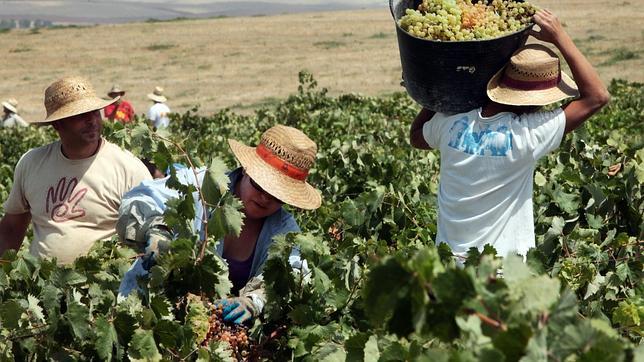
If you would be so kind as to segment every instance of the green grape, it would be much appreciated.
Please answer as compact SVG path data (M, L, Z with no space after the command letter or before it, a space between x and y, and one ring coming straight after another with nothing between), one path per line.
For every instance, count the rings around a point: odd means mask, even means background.
M510 33L518 31L530 25L537 8L533 5L526 2L518 2L503 0L493 0L488 4L482 1L473 3L467 0L423 0L417 9L407 9L404 16L398 21L401 28L412 35L417 37L443 41L457 41L490 39L503 36Z

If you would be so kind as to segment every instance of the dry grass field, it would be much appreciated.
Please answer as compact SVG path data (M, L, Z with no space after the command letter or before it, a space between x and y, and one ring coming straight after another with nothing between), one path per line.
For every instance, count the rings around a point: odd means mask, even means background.
M55 79L68 74L86 75L103 96L114 82L129 91L125 97L132 102L138 114L144 112L150 104L145 97L157 84L164 87L170 99L169 104L174 111L183 111L200 104L200 113L208 114L227 107L239 112L246 112L265 104L270 104L296 91L298 71L304 69L312 72L321 86L329 88L331 93L355 92L371 95L380 95L402 90L399 84L401 73L394 23L383 1L383 9L256 17L246 17L107 25L77 28L18 30L0 33L0 48L3 52L0 68L0 98L16 97L19 101L22 114L27 119L44 117L43 96L44 88ZM534 0L537 5L551 9L558 15L578 45L596 67L606 82L616 77L644 83L644 0L613 1L591 0Z

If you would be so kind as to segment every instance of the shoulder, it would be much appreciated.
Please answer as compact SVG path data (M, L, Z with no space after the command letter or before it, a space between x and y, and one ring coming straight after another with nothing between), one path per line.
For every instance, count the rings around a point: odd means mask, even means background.
M562 108L557 108L552 110L532 112L530 113L525 113L518 116L520 121L533 123L535 122L539 123L543 123L554 120L558 120L565 121L565 114Z
M60 141L56 141L49 144L35 148L31 149L24 154L23 155L18 163L25 162L30 162L40 160L49 157L55 153L60 147Z
M104 145L101 150L103 157L110 158L117 162L122 164L133 165L137 167L142 167L147 169L143 163L135 156L129 151L121 149L120 147L104 139L103 138Z
M282 208L277 212L280 226L280 233L299 232L300 228L297 222L291 213Z

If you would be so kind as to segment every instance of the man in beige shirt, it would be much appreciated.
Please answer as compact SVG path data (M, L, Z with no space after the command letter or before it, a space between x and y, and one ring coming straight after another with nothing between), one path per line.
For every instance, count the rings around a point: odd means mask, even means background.
M22 156L14 170L14 183L9 196L4 205L5 216L0 220L0 256L6 249L18 249L22 244L29 223L33 222L34 236L29 249L32 254L44 258L56 258L59 264L72 263L78 256L85 255L96 241L114 235L121 198L130 188L151 177L144 164L131 154L108 142L101 137L102 121L100 110L118 99L105 100L98 98L89 82L81 77L67 77L52 83L45 92L46 119L38 122L51 124L57 132L60 139L52 143L29 151Z

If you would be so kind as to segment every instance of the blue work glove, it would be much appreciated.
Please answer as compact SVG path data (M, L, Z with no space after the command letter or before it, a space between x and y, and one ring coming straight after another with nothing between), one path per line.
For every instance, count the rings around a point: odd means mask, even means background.
M172 239L172 235L166 226L159 225L150 228L146 234L146 241L145 254L142 258L142 265L144 269L149 271L151 267L155 265L156 261L155 260L158 255L166 252L169 250Z
M223 299L216 302L214 306L222 306L223 310L222 315L225 322L231 322L237 324L242 324L253 319L258 314L258 310L249 297L236 297Z
M119 287L117 301L120 302L127 298L134 290L142 291L138 284L138 279L148 276L148 271L144 269L143 265L143 260L139 257L131 266L128 270L124 275Z

